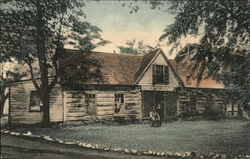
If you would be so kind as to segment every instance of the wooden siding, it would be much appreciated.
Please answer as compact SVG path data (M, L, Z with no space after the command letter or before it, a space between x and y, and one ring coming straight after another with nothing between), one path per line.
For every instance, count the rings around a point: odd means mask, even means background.
M225 105L223 99L223 97L214 93L210 90L210 97L208 96L204 96L204 95L192 92L188 92L184 94L180 94L178 95L177 106L177 115L179 115L184 112L192 112L197 111L200 113L204 113L206 109L211 109L218 112L225 113Z
M11 124L33 124L38 123L42 121L42 112L31 112L30 109L30 94L32 90L36 90L32 82L30 81L25 81L27 82L22 82L10 85L10 106L9 115L10 119L9 119ZM50 94L50 118L52 122L55 121L62 121L62 93L60 85L57 84L52 90Z
M65 120L67 121L84 120L94 120L111 119L115 116L119 116L122 115L124 116L135 115L137 119L141 118L141 94L139 89L130 89L132 90L120 91L108 91L100 90L84 91L86 92L80 91L64 91L64 98L65 116ZM119 113L115 113L115 94L124 94L124 104L121 108L121 109ZM95 94L95 102L96 102L92 107L91 109L95 111L93 111L89 110L89 106L85 103L85 93L90 94ZM126 110L125 108L126 105Z
M173 71L172 71L169 66L169 83L165 85L163 84L155 84L154 86L152 81L153 81L152 77L153 71L153 66L151 65L145 73L138 83L142 88L142 90L148 90L165 91L173 91L176 87L180 86L179 85L178 81L174 75ZM161 65L168 66L167 62L161 54L159 54L156 58L152 64L157 65Z

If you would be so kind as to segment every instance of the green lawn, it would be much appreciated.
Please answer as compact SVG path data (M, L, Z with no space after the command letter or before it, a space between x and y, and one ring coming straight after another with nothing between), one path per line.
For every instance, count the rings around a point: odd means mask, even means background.
M159 128L152 128L147 124L141 124L117 126L95 125L91 125L76 127L52 128L31 128L31 133L39 135L48 135L57 138L69 141L75 140L96 144L100 144L108 146L135 149L163 151L171 152L188 151L196 151L200 153L218 152L222 153L239 154L250 154L250 122L239 120L220 120L218 121L177 121L172 123L164 124ZM19 128L19 131L25 131L25 130Z

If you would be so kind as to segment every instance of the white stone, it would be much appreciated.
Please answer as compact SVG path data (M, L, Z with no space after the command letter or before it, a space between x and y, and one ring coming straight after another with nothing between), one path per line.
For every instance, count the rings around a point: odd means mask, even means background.
M127 149L124 149L125 154L126 153L130 153L131 152Z
M29 136L33 134L29 131L28 131L22 135L27 136Z
M44 139L48 141L53 141L55 139L53 139L49 136L43 136L43 140Z
M157 157L158 156L161 156L161 153L160 152L156 152Z
M109 150L111 149L107 147L106 147L102 150L108 151Z
M182 157L182 153L178 152L177 152L174 154L178 157Z
M131 150L131 153L136 154L137 152L137 150L133 150L135 149Z
M30 137L35 138L41 138L43 136L35 135L29 135Z
M165 156L165 153L163 152L162 151L161 156Z
M148 153L149 154L153 154L153 151L149 150Z
M17 135L17 136L21 134L17 132L10 132L11 135Z
M74 142L64 142L64 144L70 144L68 145L77 144Z
M115 152L119 152L123 149L119 148L113 148L112 150Z
M149 154L148 151L143 151L142 153L146 155Z
M93 146L90 144L86 144L85 147L90 148Z
M57 142L62 144L63 142L64 144L64 141L60 139L56 139Z

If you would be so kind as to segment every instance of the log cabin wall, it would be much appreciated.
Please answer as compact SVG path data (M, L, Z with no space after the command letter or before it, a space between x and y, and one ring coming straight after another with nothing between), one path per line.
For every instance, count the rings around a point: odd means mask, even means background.
M64 100L64 114L65 121L69 121L90 120L112 120L116 116L123 116L127 119L130 115L134 115L137 119L141 119L141 92L139 88L129 88L129 87L125 90L117 88L114 90L112 90L112 86L105 90L104 89L100 90L88 90L84 91L80 90L66 90L63 92ZM115 94L123 94L124 102L121 106L120 110L116 114L115 110L116 106L115 105ZM87 95L95 95L94 103L87 104L86 100Z
M35 87L31 81L26 81L24 82L17 82L10 85L10 99L9 104L10 102L9 116L9 120L10 124L33 124L38 123L42 121L42 112L40 111L31 111L30 106L30 99L31 91L36 91ZM63 103L62 96L62 92L61 87L58 83L52 90L50 94L50 118L51 122L62 121L63 118L62 113L62 101Z
M208 89L202 89L202 93L195 93L194 90L190 91L191 92L187 91L186 93L180 93L178 94L177 105L177 115L179 115L185 112L192 112L197 111L201 114L208 110L208 109L213 110L217 112L222 112L220 113L225 114L225 105L222 96L218 94L218 90ZM204 92L207 95L203 95Z

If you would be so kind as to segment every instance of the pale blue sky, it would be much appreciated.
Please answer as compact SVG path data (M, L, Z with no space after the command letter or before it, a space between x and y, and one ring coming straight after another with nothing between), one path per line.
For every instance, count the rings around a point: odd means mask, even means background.
M86 7L84 7L84 11L87 17L86 20L92 24L97 26L102 29L103 32L102 35L104 39L111 41L111 44L105 45L107 46L97 48L96 51L109 52L113 52L113 50L119 51L116 46L125 45L125 41L134 39L138 40L142 40L146 43L154 46L158 41L159 37L163 34L163 30L165 29L167 25L171 24L174 20L174 16L169 13L162 10L154 9L156 10L150 9L150 5L140 1L136 3L140 8L137 13L130 14L131 9L128 6L122 7L123 2L115 1L107 1L93 2L94 1L86 3ZM131 2L127 1L126 4L128 4Z
M170 14L170 13L163 10L154 9L150 9L151 5L147 3L140 1L137 2L131 1L120 2L122 1L101 0L100 2L93 1L89 1L84 8L84 11L86 15L86 20L92 24L98 26L102 31L102 37L107 40L111 41L111 43L102 47L97 48L96 51L107 52L112 52L114 51L119 52L118 46L124 46L127 40L131 40L135 39L138 41L142 40L146 43L150 45L155 46L158 42L159 37L163 34L163 32L167 25L174 23L174 15ZM170 46L162 45L166 43L161 41L161 47L166 54L170 58L174 58L176 54L169 55ZM194 43L198 42L198 38L188 37L182 40L181 44L183 46L187 43ZM138 12L130 14L131 9L127 5L132 2L134 5L138 5L140 8ZM122 7L123 2L127 6ZM167 9L167 6L163 7Z

